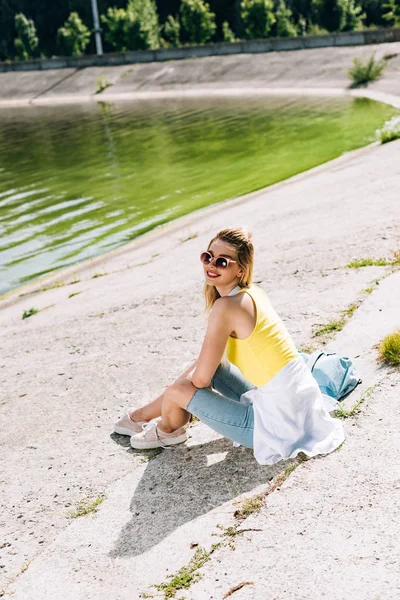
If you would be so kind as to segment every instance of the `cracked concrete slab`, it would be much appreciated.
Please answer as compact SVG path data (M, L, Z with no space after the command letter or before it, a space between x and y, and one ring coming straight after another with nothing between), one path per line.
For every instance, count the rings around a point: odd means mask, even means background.
M347 398L346 404L352 404L368 386L375 386L363 405L361 415L346 422L346 442L338 452L302 463L284 484L268 496L265 508L245 521L243 528L258 530L235 538L235 551L228 547L217 550L202 571L203 578L188 591L180 591L179 598L220 599L234 585L246 580L254 582L235 594L235 598L309 598L346 599L350 596L362 600L395 597L400 588L398 547L400 506L395 495L399 485L398 390L400 371L377 366L375 343L399 325L400 273L396 273L380 283L331 346L359 356L355 362L364 380L363 387ZM228 441L196 425L189 444L164 453L146 464L140 464L113 486L97 517L75 520L30 566L11 589L15 600L106 598L127 599L155 593L153 584L161 583L193 557L193 546L209 548L220 539L218 525L227 526L234 524L234 499L265 490L270 479L280 473L287 463L268 467L258 466L247 448L234 449Z

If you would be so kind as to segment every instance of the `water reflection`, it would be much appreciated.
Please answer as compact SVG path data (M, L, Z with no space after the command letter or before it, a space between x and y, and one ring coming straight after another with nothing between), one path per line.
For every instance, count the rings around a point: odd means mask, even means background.
M36 276L104 252L129 240L161 223L205 205L242 194L275 182L367 143L372 139L375 129L397 112L392 108L369 100L342 98L329 99L267 98L234 98L169 100L112 105L105 103L95 105L43 107L35 106L0 110L0 294Z

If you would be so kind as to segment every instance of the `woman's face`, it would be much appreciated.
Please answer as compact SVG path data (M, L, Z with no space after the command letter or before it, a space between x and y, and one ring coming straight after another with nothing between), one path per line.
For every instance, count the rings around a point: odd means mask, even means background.
M207 285L214 285L217 287L223 287L237 284L243 274L243 268L236 262L230 262L238 260L237 252L235 247L218 239L209 244L208 252L215 258L221 257L232 260L228 262L228 266L224 268L218 268L215 264L215 260L208 264L202 264Z

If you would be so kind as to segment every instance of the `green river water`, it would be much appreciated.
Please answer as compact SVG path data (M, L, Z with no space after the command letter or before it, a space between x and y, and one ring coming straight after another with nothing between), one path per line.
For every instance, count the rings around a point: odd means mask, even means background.
M266 186L374 141L375 130L398 111L386 105L365 99L337 98L247 97L243 98L193 99L45 107L31 106L0 110L0 293L6 292L43 274L105 252L129 241L155 226L201 207Z

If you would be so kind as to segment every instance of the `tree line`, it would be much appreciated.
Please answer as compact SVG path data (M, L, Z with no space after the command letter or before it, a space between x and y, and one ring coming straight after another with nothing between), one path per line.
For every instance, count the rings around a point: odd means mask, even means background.
M400 26L400 0L210 0L209 4L203 0L98 0L104 48L105 52L147 49L222 41L233 42L239 39L254 39L270 37L304 35L390 26L395 27ZM0 0L0 60L25 60L29 58L57 56L63 55L72 56L95 52L91 6L90 0L65 0L60 3L49 0Z

